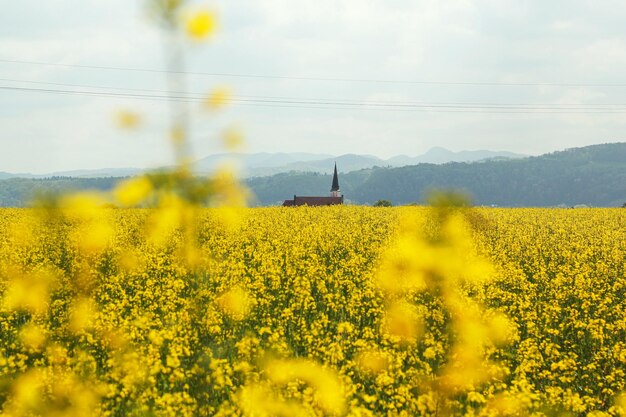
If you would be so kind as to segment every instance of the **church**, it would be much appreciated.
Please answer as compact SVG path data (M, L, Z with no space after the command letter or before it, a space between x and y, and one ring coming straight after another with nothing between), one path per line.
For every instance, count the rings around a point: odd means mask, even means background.
M310 206L325 206L343 204L343 196L340 192L336 163L335 162L334 172L330 192L330 196L297 196L296 194L292 200L285 200L282 205L286 207L295 206L301 206L305 205Z

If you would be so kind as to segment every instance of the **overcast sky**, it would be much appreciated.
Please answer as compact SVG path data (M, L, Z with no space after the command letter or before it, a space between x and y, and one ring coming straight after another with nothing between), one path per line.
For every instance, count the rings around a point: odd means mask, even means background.
M199 157L221 152L217 133L233 123L244 130L250 152L309 152L370 154L385 158L399 154L418 155L437 145L454 150L490 149L536 154L573 147L626 140L626 4L621 0L584 1L424 0L232 0L205 4L219 11L221 28L217 36L206 44L189 43L186 53L186 70L195 73L188 76L189 91L201 94L221 86L230 86L237 100L221 113L204 112L199 104L193 104L192 146ZM147 17L142 0L22 0L3 4L0 23L0 171L44 173L61 170L113 167L152 167L170 162L171 154L166 137L167 102L161 100L129 98L122 94L160 95L166 88L164 73L129 69L163 70L162 36ZM121 133L112 121L116 109L131 109L144 115L140 130ZM58 93L71 90L112 93L108 96Z

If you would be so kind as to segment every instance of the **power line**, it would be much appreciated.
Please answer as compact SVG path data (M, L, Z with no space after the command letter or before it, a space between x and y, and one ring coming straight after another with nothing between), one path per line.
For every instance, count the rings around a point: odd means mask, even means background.
M332 102L297 100L278 100L256 99L232 98L231 101L235 104L247 106L294 108L344 110L373 110L455 113L494 113L553 114L621 114L626 113L626 108L602 108L593 107L581 108L547 107L496 106L421 104L402 105L395 103L368 103L360 104L340 101ZM169 101L169 100L199 103L203 102L204 98L179 95L166 95L93 91L37 88L5 86L0 86L0 89L13 91L101 97L135 99L155 101Z
M243 102L258 102L292 104L321 104L347 106L347 105L401 107L450 107L491 109L489 108L502 109L508 108L515 109L552 110L605 110L611 107L626 107L626 104L618 103L594 103L590 104L572 103L505 103L483 102L419 102L397 101L393 102L385 101L368 101L348 99L312 98L273 96L262 96L234 95L231 100ZM0 81L81 88L94 88L102 90L109 90L156 93L164 95L157 96L152 95L148 97L180 99L187 98L191 100L199 101L206 98L206 94L197 92L185 92L106 86L50 82L15 79L0 78ZM83 93L91 95L99 94L109 94L110 91L83 92L70 90L59 90L39 89L48 92ZM137 97L137 94L130 94L129 97Z
M313 77L291 76L260 74L227 73L217 72L187 71L174 71L155 69L112 66L55 63L51 62L18 60L0 59L4 63L34 65L55 66L59 67L106 70L159 73L167 73L237 78L276 79L300 81L319 81L353 83L374 83L397 84L434 85L479 86L539 87L626 87L626 83L568 83L546 82L472 82L450 81L415 80L401 80L379 79L327 77Z

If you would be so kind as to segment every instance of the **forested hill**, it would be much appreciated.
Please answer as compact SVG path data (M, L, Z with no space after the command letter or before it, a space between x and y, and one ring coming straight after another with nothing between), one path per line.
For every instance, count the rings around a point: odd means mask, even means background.
M380 199L390 200L394 205L424 202L429 190L440 188L463 190L473 197L473 202L478 205L494 205L510 207L527 206L549 206L586 204L593 206L621 206L626 200L626 142L591 146L521 159L488 161L471 163L423 164L398 168L376 168L340 175L341 189L347 199L355 203L372 203ZM293 195L327 195L332 178L328 175L292 174L281 174L269 177L251 179L247 182L257 195L259 204L274 204Z
M357 204L370 204L381 199L390 200L394 205L416 203L423 203L430 190L439 188L463 190L472 196L474 204L510 207L529 206L572 206L580 204L610 207L620 206L626 202L626 143L615 143L578 148L523 159L493 160L472 163L422 164L397 168L372 168L339 175L341 189L347 201ZM331 183L331 175L292 172L249 179L245 182L258 197L253 205L275 205L295 195L328 195ZM91 189L111 189L120 178L61 178L29 179L15 178L0 180L0 206L23 206L28 204L34 192Z
M65 192L85 190L99 190L106 191L112 189L121 178L108 177L104 178L82 178L60 177L53 177L44 179L22 178L11 178L0 180L0 207L21 207L29 205L35 197Z

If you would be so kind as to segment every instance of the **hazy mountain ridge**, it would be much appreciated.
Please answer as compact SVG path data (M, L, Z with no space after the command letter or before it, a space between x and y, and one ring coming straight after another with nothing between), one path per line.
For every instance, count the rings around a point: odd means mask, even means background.
M513 158L518 158L527 156L510 152L490 151L486 150L453 152L441 147L434 147L424 154L414 157L403 155L396 156L385 160L372 155L345 154L338 156L320 153L269 153L265 152L248 154L242 153L226 153L211 155L200 159L195 162L195 171L201 174L211 173L226 163L231 163L240 169L242 176L247 177L267 176L292 171L330 173L337 162L338 171L342 173L379 166L391 166L395 167L425 163L468 162L498 157ZM134 176L151 170L128 167L126 168L112 168L69 170L40 174L0 172L0 179L17 177L22 178L39 178L62 177L91 178Z
M302 159L282 165L268 166L251 166L244 161L241 163L244 177L258 177L294 171L305 172L331 173L336 162L339 173L345 173L357 170L378 167L398 167L423 163L433 163L438 164L452 162L470 162L495 158L523 158L529 156L505 151L495 151L483 150L454 152L441 147L436 147L423 154L413 157L400 155L387 159L383 159L372 155L346 154L338 156L329 155L325 158L317 159L313 158L306 160ZM208 172L203 170L199 172Z
M196 170L203 173L210 172L217 168L226 161L234 161L245 170L266 169L270 169L292 164L330 158L333 156L329 154L303 153L271 153L264 152L251 154L239 153L226 153L211 155L196 161Z
M456 152L440 147L434 147L422 155L411 157L404 155L399 155L386 160L388 164L394 167L399 167L409 165L415 165L421 163L426 163L439 164L451 162L473 162L496 158L520 158L529 157L527 155L504 151L477 150L473 151L460 151Z
M53 172L44 174L20 173L16 173L0 172L0 180L12 178L38 179L55 178L98 178L121 177L134 176L149 171L136 168L103 168L101 169L89 169L73 170Z

